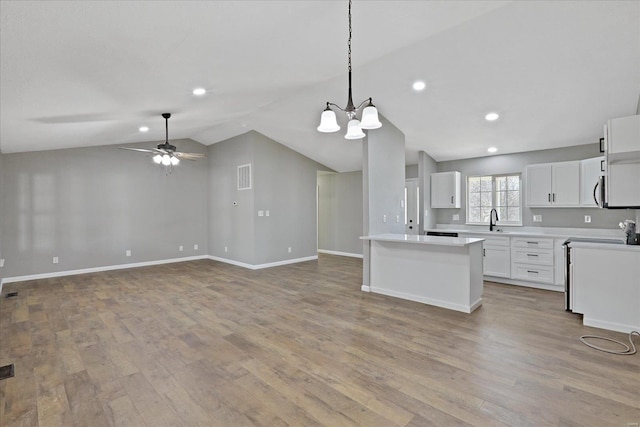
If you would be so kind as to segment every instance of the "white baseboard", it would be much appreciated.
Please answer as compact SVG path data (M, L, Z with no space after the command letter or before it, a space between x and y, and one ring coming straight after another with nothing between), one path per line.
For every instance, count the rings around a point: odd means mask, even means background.
M82 269L46 273L31 275L9 277L2 279L2 284L7 283L18 282L59 277L107 271L133 268L172 263L203 259L207 259L207 255L196 256L143 262L117 265L106 266Z
M590 318L583 316L583 325L593 327L614 331L626 333L630 333L632 331L640 331L640 326L629 325L617 323Z
M344 252L328 250L318 249L317 252L320 253L333 255L358 258L363 258L363 255L361 254Z
M565 292L564 285L547 284L530 282L526 282L519 280L514 280L506 278L489 276L484 276L484 281L494 282L496 283L513 285L531 288L563 292Z
M376 288L370 287L370 292L408 300L457 311L465 313L470 313L482 305L482 298L468 305L464 304L460 304L452 302L439 300L392 290L381 288Z
M292 259L285 260L262 264L250 264L229 259L213 256L209 255L207 258L212 260L221 262L245 268L255 270L285 265L314 260L318 259L317 255L307 257Z
M371 286L366 285L362 285L361 287L361 291L367 292L371 292L370 287Z

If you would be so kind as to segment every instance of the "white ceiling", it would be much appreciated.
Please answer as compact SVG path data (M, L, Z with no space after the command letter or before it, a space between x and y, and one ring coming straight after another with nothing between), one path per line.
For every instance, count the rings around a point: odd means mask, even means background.
M345 106L347 94L347 1L8 1L0 2L0 150L5 153L162 140L164 136L163 112L174 113L169 123L169 139L188 138L209 145L253 129L337 171L361 170L361 142L343 139L346 121L339 115L342 130L336 134L319 134L315 129L326 100ZM378 1L355 0L353 6L353 91L356 104L371 96L382 114L406 134L407 161L414 164L421 149L439 161L484 156L488 146L497 146L499 154L597 142L606 119L635 114L640 92L640 1ZM429 85L425 91L415 94L410 85L419 78ZM497 111L502 117L492 124L483 119L488 111ZM190 93L194 87L206 87L208 94L199 98ZM148 134L137 132L142 124L150 127Z

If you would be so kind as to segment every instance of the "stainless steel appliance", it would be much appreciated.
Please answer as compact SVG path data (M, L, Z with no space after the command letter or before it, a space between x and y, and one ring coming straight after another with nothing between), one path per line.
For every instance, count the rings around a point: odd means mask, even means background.
M565 285L565 311L573 311L573 298L572 287L573 287L571 270L572 272L571 259L571 242L586 242L610 244L625 244L624 239L610 239L594 238L574 237L570 237L563 243L565 263L564 277Z

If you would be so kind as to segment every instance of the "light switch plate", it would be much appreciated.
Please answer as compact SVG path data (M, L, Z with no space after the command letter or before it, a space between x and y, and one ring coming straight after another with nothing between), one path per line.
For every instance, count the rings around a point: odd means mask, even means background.
M260 217L264 216L264 212L263 210L259 210L258 212L258 216Z
M452 220L455 221L459 221L459 214L453 214L452 216Z
M194 250L198 250L199 247L198 244L194 244Z
M0 259L0 268L3 267L4 267L5 259Z
M53 257L53 261L52 259L53 264L58 264L59 260L59 258L57 257Z
M270 211L268 210L265 211L265 216L269 217L270 215Z
M584 218L584 222L587 223L591 223L591 216L589 215L585 215Z
M183 249L184 249L182 245L179 246L179 251L183 251Z
M542 222L542 215L533 215L533 222Z

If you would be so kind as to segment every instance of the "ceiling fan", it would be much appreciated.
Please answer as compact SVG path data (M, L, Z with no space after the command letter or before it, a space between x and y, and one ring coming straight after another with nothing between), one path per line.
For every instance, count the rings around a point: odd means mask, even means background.
M165 120L166 137L164 143L156 146L158 147L151 149L147 149L124 147L117 147L122 149L147 153L155 154L153 157L153 161L157 164L161 164L165 166L176 166L182 159L189 160L194 160L205 157L207 156L202 153L188 153L175 151L177 148L169 143L168 138L168 120L172 115L169 113L163 113L162 116Z

